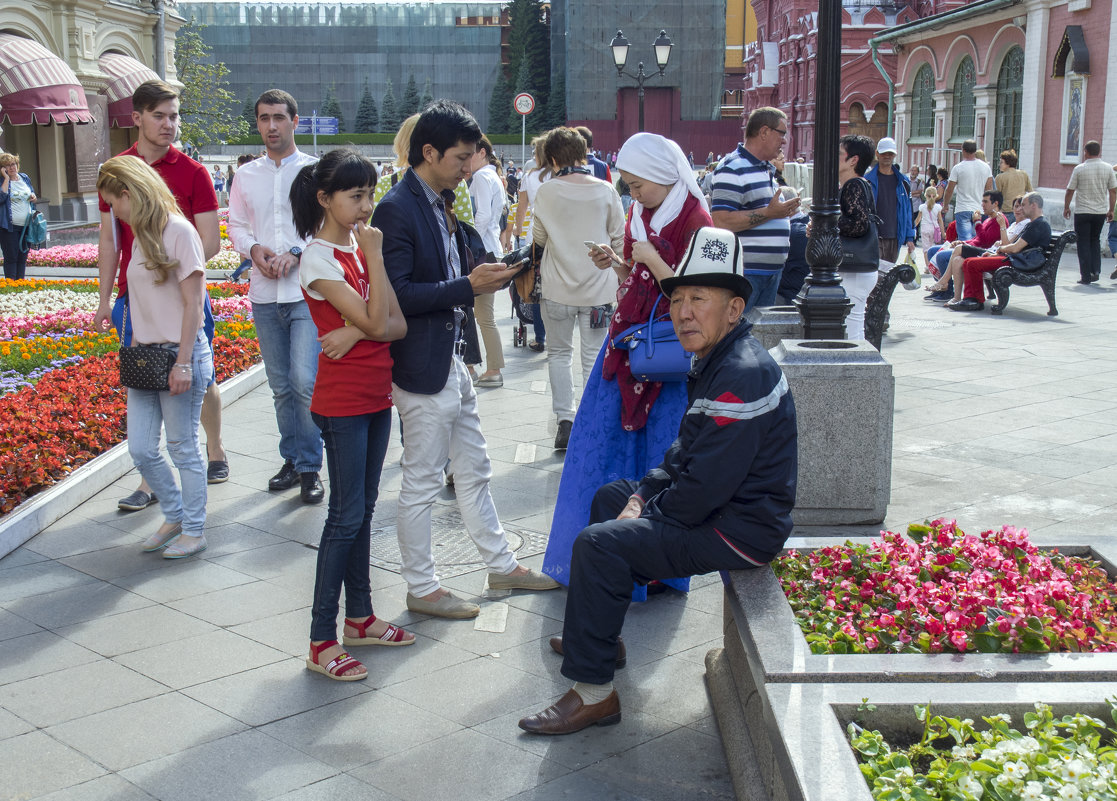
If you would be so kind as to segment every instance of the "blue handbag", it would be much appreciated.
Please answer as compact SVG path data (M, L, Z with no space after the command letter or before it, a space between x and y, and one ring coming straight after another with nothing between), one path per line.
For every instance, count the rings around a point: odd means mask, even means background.
M630 327L616 336L611 343L614 348L629 350L629 364L631 373L637 380L645 382L666 382L685 381L691 367L691 354L684 351L675 332L668 312L656 318L655 311L659 304L658 298L653 306L647 323Z

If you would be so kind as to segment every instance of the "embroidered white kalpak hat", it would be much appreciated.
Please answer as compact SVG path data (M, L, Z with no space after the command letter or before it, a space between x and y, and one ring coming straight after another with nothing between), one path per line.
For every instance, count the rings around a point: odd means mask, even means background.
M673 277L663 279L660 283L664 293L669 296L678 286L709 286L729 289L747 301L751 293L751 285L744 273L744 260L737 235L730 231L711 227L703 227L695 232L685 255Z

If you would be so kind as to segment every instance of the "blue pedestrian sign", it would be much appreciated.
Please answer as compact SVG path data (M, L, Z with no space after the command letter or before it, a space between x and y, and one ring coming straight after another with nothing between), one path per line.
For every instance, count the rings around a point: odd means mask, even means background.
M334 117L301 117L295 129L295 134L304 134L335 135L339 134L339 129L338 118Z

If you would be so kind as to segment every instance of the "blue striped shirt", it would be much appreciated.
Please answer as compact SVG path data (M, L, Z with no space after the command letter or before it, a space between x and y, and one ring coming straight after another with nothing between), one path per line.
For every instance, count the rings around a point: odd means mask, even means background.
M768 206L772 198L779 190L774 168L769 162L757 159L741 144L734 153L726 157L715 171L712 184L712 211L734 211L762 209ZM783 218L767 221L755 227L737 232L745 260L746 273L770 273L782 269L787 259L790 247L790 218Z

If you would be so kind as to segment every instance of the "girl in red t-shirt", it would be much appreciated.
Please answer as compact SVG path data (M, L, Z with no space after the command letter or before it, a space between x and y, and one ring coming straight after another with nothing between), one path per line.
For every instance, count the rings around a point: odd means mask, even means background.
M344 682L366 678L366 667L346 653L336 640L336 624L341 588L344 583L346 614L343 637L344 645L412 645L415 636L373 615L369 570L371 522L391 426L391 360L388 343L406 335L406 323L384 269L381 252L382 232L368 226L376 175L373 163L352 149L337 149L300 171L289 192L295 227L301 237L315 235L302 253L299 270L303 293L318 331L322 350L310 409L325 444L330 490L327 516L318 551L308 668Z

